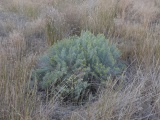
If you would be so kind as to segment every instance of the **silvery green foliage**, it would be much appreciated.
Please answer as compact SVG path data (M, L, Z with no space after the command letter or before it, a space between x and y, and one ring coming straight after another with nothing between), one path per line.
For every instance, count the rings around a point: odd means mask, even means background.
M95 93L100 85L110 77L116 76L121 74L124 69L125 65L122 63L120 59L119 60L121 54L114 44L109 43L109 41L101 34L95 36L91 33L88 31L82 31L80 37L76 36L65 39L58 42L52 46L51 47L44 56L41 57L39 61L39 65L38 69L36 69L37 78L39 81L41 89L44 89L49 88L50 91L54 94L58 94L63 98L66 100L72 100L76 101L82 99L84 99L90 93Z

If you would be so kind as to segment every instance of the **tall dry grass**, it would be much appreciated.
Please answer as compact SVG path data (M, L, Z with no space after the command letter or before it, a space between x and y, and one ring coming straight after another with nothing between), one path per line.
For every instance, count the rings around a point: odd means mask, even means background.
M86 107L85 109L82 109L78 111L73 112L71 118L69 119L74 120L130 120L134 119L141 120L149 120L147 119L154 120L158 120L160 116L159 106L160 100L159 89L160 91L159 84L159 66L150 66L152 70L150 70L147 74L145 71L141 70L141 66L138 66L140 67L135 70L137 70L135 74L132 74L135 76L129 79L133 82L131 82L124 90L120 91L114 91L112 88L112 83L109 87L109 84L108 87L105 92L101 94L99 100L91 105Z
M113 42L116 43L119 48L122 52L122 59L126 61L128 66L126 73L127 84L122 88L117 89L117 84L113 82L106 84L106 87L103 92L99 95L99 99L95 102L89 103L80 109L74 110L71 115L66 114L61 111L59 114L59 119L82 120L120 120L141 119L145 120L150 119L160 119L160 108L159 93L160 89L159 80L159 76L160 38L160 4L159 0L97 0L69 0L7 0L2 0L0 3L0 11L7 13L13 13L24 16L29 20L21 28L10 25L8 22L5 27L3 23L3 29L5 29L6 34L4 38L0 40L0 119L5 120L45 120L53 118L58 118L58 115L53 117L56 107L55 97L49 101L44 102L40 94L37 90L37 84L32 82L30 79L32 70L34 67L39 54L43 53L44 49L46 49L46 44L51 45L65 37L80 34L81 30L90 30L95 34L102 33ZM44 37L41 41L33 36ZM32 49L33 43L36 48ZM31 83L33 87L29 87Z
M54 104L53 102L48 103L44 106L41 100L41 95L38 95L37 88L37 82L33 83L30 78L32 70L34 67L37 57L35 54L28 54L27 51L28 47L27 49L26 41L22 34L19 32L15 31L12 33L10 33L9 37L1 41L0 48L0 101L0 119L3 120L38 120L42 119L47 120L49 116L50 112L54 108ZM50 108L51 104L52 103L52 108L51 106ZM47 108L45 107L48 106Z

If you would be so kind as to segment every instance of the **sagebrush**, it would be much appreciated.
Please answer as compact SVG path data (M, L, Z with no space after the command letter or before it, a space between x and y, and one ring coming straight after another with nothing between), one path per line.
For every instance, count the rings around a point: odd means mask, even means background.
M55 44L49 49L45 55L41 57L38 63L38 67L36 70L36 74L40 84L40 88L44 90L48 89L54 94L59 93L61 97L65 100L77 101L86 99L89 94L95 94L100 85L105 82L108 78L114 77L121 74L124 68L124 65L120 59L120 51L116 47L116 45L112 44L101 34L94 36L91 32L87 31L82 31L80 37L76 36L71 37L63 40Z

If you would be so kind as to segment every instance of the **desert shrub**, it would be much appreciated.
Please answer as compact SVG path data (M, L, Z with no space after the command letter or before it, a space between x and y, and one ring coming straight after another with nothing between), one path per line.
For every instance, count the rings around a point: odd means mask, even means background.
M125 66L120 59L120 51L116 47L116 45L110 43L102 34L94 35L88 31L82 31L80 37L76 36L71 37L67 39L64 39L56 43L50 47L46 54L42 56L38 62L38 66L35 73L39 82L39 87L43 90L48 89L51 93L60 95L64 100L78 101L86 99L89 94L95 94L99 87L103 83L109 78L117 76L121 74Z

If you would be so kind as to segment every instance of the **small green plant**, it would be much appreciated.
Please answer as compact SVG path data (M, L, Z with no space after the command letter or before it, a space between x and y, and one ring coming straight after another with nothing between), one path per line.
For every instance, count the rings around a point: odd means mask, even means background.
M40 10L36 7L31 5L26 5L25 7L24 5L23 12L22 13L28 17L31 18L35 19L38 18Z
M54 26L54 22L47 21L46 26L46 30L47 40L47 44L50 46L54 44L57 40L58 36L58 34L55 27Z
M66 102L66 100L77 101L86 99L89 94L95 94L99 87L103 83L109 78L114 77L121 74L125 66L120 59L120 53L114 44L109 43L109 41L101 34L95 36L87 30L86 32L82 31L80 37L76 36L71 37L67 39L62 40L56 43L52 46L50 48L45 55L41 57L38 63L38 66L35 73L39 81L39 85L41 89L45 90L46 89L50 90L51 93L60 95Z
M45 30L46 38L47 38L47 42L48 46L51 46L59 40L61 40L63 38L63 34L65 30L65 26L64 28L65 25L64 20L63 22L61 18L58 18L58 20L52 20L54 19L49 17L51 16L48 17L47 15ZM61 23L58 22L61 21Z

